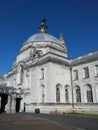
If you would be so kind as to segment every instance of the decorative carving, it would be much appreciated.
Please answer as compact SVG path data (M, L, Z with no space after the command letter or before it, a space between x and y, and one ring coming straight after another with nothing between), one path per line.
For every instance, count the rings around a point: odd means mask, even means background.
M33 58L38 58L42 56L43 54L42 50L36 50L36 47L31 54L30 52L30 57Z

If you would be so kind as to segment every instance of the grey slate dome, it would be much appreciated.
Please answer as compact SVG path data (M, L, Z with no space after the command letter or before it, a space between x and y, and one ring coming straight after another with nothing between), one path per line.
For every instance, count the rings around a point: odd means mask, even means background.
M30 43L35 42L51 42L61 45L61 41L58 40L58 39L51 35L47 33L38 33L33 35L29 38L28 39L26 42L27 43L29 43L32 42Z
M61 41L59 40L55 37L47 33L47 28L48 28L46 24L46 20L44 19L43 19L40 24L38 28L39 28L39 33L37 33L33 35L29 38L27 40L25 43L26 45L26 43L30 43L31 41L31 43L36 42L52 42L56 44L61 45Z

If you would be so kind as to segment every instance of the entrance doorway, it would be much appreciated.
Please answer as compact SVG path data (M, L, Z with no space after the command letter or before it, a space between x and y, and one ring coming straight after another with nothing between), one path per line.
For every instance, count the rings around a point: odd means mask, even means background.
M8 101L8 95L3 93L0 94L1 100L1 104L0 113L5 112L5 107Z
M15 107L17 113L18 111L19 113L20 107L20 103L22 98L16 98L16 109Z

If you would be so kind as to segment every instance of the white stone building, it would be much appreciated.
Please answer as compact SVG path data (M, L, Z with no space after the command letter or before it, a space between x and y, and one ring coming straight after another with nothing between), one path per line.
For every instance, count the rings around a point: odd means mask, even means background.
M63 37L61 33L59 39L58 39L51 35L47 33L47 27L46 22L44 19L39 26L39 32L33 35L29 38L27 40L23 45L20 50L12 67L11 71L5 74L0 76L0 112L24 112L22 111L29 112L52 113L58 112L63 113L75 111L78 112L85 112L98 113L98 51L92 52L86 55L81 56L74 59L69 59L68 57L66 45Z

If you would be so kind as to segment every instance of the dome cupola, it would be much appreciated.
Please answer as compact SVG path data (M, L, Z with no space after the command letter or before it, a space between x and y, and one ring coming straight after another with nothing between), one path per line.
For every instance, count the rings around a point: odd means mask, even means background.
M47 28L46 21L47 20L43 19L40 24L38 28L39 29L39 33L37 33L28 38L27 40L24 44L32 43L39 42L45 42L43 43L47 44L47 42L51 42L58 45L62 46L62 44L60 40L53 36L48 33L47 32L48 26Z

